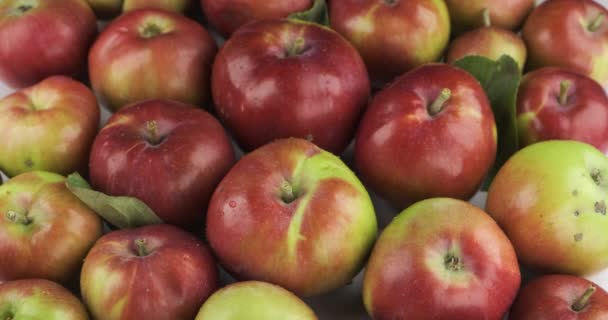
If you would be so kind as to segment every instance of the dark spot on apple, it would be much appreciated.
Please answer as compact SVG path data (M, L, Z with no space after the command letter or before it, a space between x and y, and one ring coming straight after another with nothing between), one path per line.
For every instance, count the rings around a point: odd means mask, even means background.
M579 215L580 217L580 213L579 210L575 210L577 211L574 211L574 216L578 217Z
M393 5L397 4L398 0L384 0L385 3L390 6L395 6Z
M34 165L34 163L32 159L29 158L25 160L24 163L28 168L32 168Z
M606 211L607 209L606 204L604 200L596 202L595 201L594 208L595 212L604 215L606 215Z
M578 189L577 191L576 189L572 191L572 195L575 196L579 195L578 194Z
M17 8L21 13L25 13L30 10L34 8L33 7L32 5L25 4L21 4L23 5L19 5Z
M599 169L596 168L592 170L590 174L593 180L596 184L596 185L601 186L603 182L603 177Z
M577 243L578 242L582 241L583 237L583 233L578 233L574 235L574 239Z

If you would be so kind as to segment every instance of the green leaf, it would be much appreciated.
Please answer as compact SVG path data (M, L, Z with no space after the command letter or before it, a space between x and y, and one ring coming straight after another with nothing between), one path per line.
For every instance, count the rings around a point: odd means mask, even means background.
M329 27L330 23L327 5L325 0L315 0L313 6L309 9L305 11L293 13L287 17L290 19L300 20L320 24Z
M482 190L487 190L497 172L511 156L519 150L516 111L517 94L522 76L518 68L516 61L509 56L503 55L500 59L496 61L480 56L469 56L455 62L456 66L465 70L474 76L482 85L490 101L494 114L497 125L498 143L498 149L495 163L482 187Z
M116 197L110 196L92 189L88 182L77 173L73 173L67 177L66 185L72 193L99 215L111 224L121 229L130 228L134 228L146 225L164 223L147 205L137 198L129 197Z

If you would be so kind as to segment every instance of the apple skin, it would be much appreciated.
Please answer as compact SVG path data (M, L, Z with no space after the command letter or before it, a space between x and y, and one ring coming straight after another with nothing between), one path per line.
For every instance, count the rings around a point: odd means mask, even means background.
M497 146L495 121L488 99L478 81L466 72L453 66L441 64L430 64L416 69L400 77L376 95L360 123L355 144L355 164L363 181L381 196L391 202L395 207L403 208L417 201L433 197L447 197L468 199L476 193L486 174L494 162ZM429 107L446 87L451 90L451 96L443 105L443 109L436 115L429 114Z
M521 38L514 33L505 29L490 26L472 30L461 35L452 41L446 53L446 62L452 64L463 57L474 55L487 57L492 60L497 60L503 55L507 55L513 58L518 65L521 72L525 65L527 54L525 44Z
M445 0L447 6L450 14L450 18L452 25L452 32L456 35L484 26L483 10L487 9L489 11L491 20L494 26L514 31L519 28L535 5L535 0L478 0L474 1L452 0Z
M438 61L441 57L448 44L450 33L450 25L449 14L444 1L431 0L388 1L384 0L341 0L329 2L331 26L351 42L357 49L363 58L375 86L382 86L396 77L414 68L427 63Z
M89 165L91 183L95 189L110 195L135 197L143 201L165 222L190 230L198 230L203 223L209 199L216 186L234 163L235 157L229 138L219 122L205 111L178 102L166 100L149 100L134 104L113 115L95 139L92 147ZM153 124L155 132L149 130L148 124Z
M499 171L489 188L486 207L488 213L495 219L512 241L521 263L531 269L545 273L556 273L582 276L591 274L608 267L608 239L605 235L608 225L605 206L607 200L606 193L608 186L608 161L602 153L590 145L575 141L552 140L533 144L519 151L509 159Z
M41 319L50 320L88 320L89 317L83 304L70 291L58 284L44 279L24 279L4 283L0 283L0 319L23 320Z
M124 14L109 24L92 46L89 56L89 72L93 89L109 107L112 111L116 111L128 104L150 99L171 99L199 106L205 103L210 96L209 81L212 62L217 50L216 44L204 27L195 21L176 13L157 9L141 9Z
M246 155L235 165L218 186L212 197L207 215L206 235L212 249L225 269L239 280L258 280L277 284L300 296L314 296L344 286L360 271L377 235L377 221L369 195L352 171L337 157L306 140L292 138L279 140L266 145Z
M535 279L528 283L520 292L513 305L509 316L511 320L587 320L608 319L608 294L600 287L592 282L582 278L566 275L546 275ZM596 288L594 292L583 309L576 312L573 308L590 287Z
M310 139L321 148L337 154L343 151L352 139L357 122L368 101L370 93L370 85L365 65L356 50L336 32L316 24L286 20L262 20L248 24L232 35L217 55L212 74L212 91L217 113L243 149L250 151L276 139L293 137Z
M81 290L84 301L95 319L116 320L144 319L148 320L181 319L193 319L204 301L218 288L218 273L214 258L205 245L193 235L172 226L163 224L110 232L99 239L86 257L81 273Z
M102 19L110 19L120 15L121 13L145 8L155 8L179 13L183 13L191 4L191 0L87 0L87 1L98 17Z
M196 317L195 320L217 320L266 319L297 320L316 320L318 319L311 308L295 295L279 286L264 282L256 281L244 281L229 285L217 291L204 303Z
M21 174L11 179L0 187L0 282L28 278L42 278L65 284L77 273L88 251L102 234L102 220L66 188L64 177L53 173L38 171Z
M544 140L576 140L593 145L605 154L608 154L608 97L602 87L596 82L588 77L569 70L553 67L545 67L529 73L523 78L518 95L517 108L518 128L520 145L525 146ZM565 101L560 101L562 86L565 82L571 84L564 92Z
M291 14L297 12L304 11L312 7L314 0L217 0L200 0L201 7L206 18L224 37L228 38L239 28L243 25L256 20L285 18Z
M100 118L100 109L93 93L83 84L64 76L52 76L33 86L14 93L0 100L0 126L3 132L0 141L0 149L11 152L0 152L0 169L9 176L15 176L21 173L37 170L49 171L64 175L77 171L84 172L87 166L90 147L98 130Z
M0 56L0 81L13 88L21 88L31 86L52 75L61 75L76 76L82 74L86 69L87 52L97 33L96 19L93 12L84 0L66 0L62 1L46 0L6 0L0 3Z
M373 319L435 319L487 319L500 320L507 311L515 297L521 282L520 270L515 252L509 240L496 223L482 210L464 201L446 198L433 198L416 203L399 214L382 233L374 247L364 275L363 298L366 309Z
M591 0L551 0L540 5L531 13L523 28L522 35L528 49L529 56L528 67L532 69L548 66L553 66L565 68L584 74L597 81L604 87L608 86L608 10L598 3ZM588 27L603 13L603 17L595 31L590 31Z

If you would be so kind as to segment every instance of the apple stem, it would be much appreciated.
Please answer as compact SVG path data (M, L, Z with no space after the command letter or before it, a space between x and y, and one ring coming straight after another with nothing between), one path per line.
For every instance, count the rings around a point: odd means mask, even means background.
M589 31L593 32L597 31L600 27L603 21L604 17L604 13L600 12L597 17L593 19L591 23L589 24L588 29Z
M10 210L6 212L6 216L8 220L14 223L16 223L24 225L31 223L31 221L23 214L21 214L11 210Z
M162 29L156 24L152 23L148 23L143 29L141 32L142 37L147 39L155 37L161 34L162 34Z
M482 12L483 24L486 27L490 27L492 24L489 8L484 8Z
M287 57L291 57L296 56L302 53L305 45L305 41L303 37L297 37L291 44L287 50L286 55Z
M451 90L448 88L444 88L434 102L429 106L428 110L429 114L433 116L437 114L442 111L446 102L451 98L452 94Z
M148 120L150 121L146 121L146 129L148 133L148 138L151 144L157 144L158 142L158 129L157 122L154 120Z
M281 198L285 203L289 203L293 202L296 198L292 185L286 180L283 180L280 187Z
M596 291L596 287L594 286L590 286L584 293L580 298L573 303L572 308L575 312L579 312L584 310L588 305L590 299L595 292Z
M146 243L145 239L141 238L140 239L136 239L134 242L137 249L137 256L142 257L146 256L149 254L146 247Z
M563 80L560 84L560 89L559 102L561 105L565 105L567 103L568 99L568 93L571 86L572 85L571 81L565 80Z
M445 260L445 265L447 269L454 271L458 271L462 270L463 266L459 258L451 254L447 256Z

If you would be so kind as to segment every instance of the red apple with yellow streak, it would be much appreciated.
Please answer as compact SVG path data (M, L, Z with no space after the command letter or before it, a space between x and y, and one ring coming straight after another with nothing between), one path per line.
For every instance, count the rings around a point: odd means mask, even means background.
M106 19L114 18L122 13L139 9L150 8L154 8L183 13L191 4L193 0L86 0L99 18Z
M453 33L457 35L470 30L475 29L484 25L484 11L488 11L495 26L514 31L518 29L535 6L535 0L478 0L474 1L452 0L445 0L449 10Z

